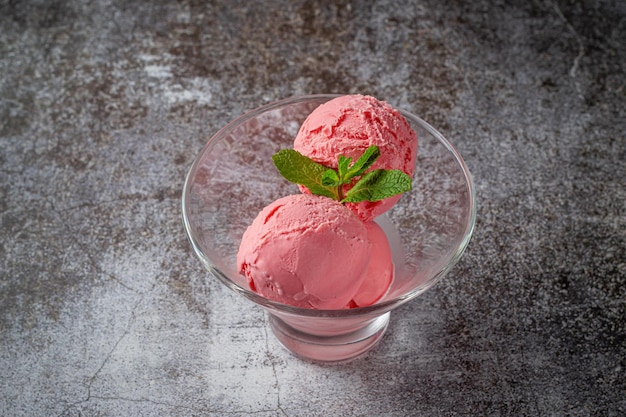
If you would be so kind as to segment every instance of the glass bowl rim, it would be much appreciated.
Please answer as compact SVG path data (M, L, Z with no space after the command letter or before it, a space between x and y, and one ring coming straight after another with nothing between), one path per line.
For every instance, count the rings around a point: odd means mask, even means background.
M181 200L182 218L187 237L196 255L201 261L207 270L229 288L267 309L296 316L321 317L340 317L344 318L361 316L374 313L383 314L416 297L431 287L451 270L461 257L469 243L475 227L476 217L476 193L471 173L459 152L444 136L427 122L410 112L396 107L404 117L418 124L447 148L462 169L468 191L470 207L469 220L463 233L463 238L449 261L432 276L425 284L418 286L403 294L391 299L378 302L369 306L341 309L333 309L323 310L303 308L285 304L268 299L246 288L240 286L215 266L201 248L191 226L187 213L188 201L191 190L191 182L206 152L210 150L218 141L243 123L260 114L276 108L308 101L315 101L324 100L320 104L345 94L314 94L294 96L264 104L242 114L229 122L212 135L195 158L186 175Z

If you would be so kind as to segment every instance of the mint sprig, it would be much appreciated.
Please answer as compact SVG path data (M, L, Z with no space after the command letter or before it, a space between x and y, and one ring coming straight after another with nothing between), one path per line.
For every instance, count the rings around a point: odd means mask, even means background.
M408 191L412 189L412 182L410 176L399 170L391 170L377 169L366 174L348 191L342 201L343 202L378 201Z
M314 194L329 197L341 202L378 201L413 189L411 177L399 170L389 170L379 169L366 172L381 154L378 146L371 146L353 163L351 158L339 154L337 169L330 168L316 162L304 155L292 149L284 149L273 155L273 161L278 170L287 180L306 187ZM343 185L351 183L357 177L361 177L351 189L346 192L344 197Z
M295 150L291 149L283 149L272 156L273 161L281 175L291 182L305 186L310 190L312 194L321 195L338 200L338 195L336 189L323 184L322 179L323 174L329 169Z

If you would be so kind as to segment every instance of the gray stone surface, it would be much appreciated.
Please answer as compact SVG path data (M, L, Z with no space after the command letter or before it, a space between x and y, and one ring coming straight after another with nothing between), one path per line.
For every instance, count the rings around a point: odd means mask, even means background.
M0 0L0 416L407 416L542 415L565 416L623 416L626 412L626 4L618 1L352 1L278 1ZM427 293L394 312L388 334L372 352L350 363L330 366L302 362L281 349L269 331L264 313L211 279L193 255L181 226L179 202L185 172L207 139L227 121L261 104L288 96L324 92L371 94L419 115L442 131L459 148L475 178L478 201L478 225L466 254L449 275Z

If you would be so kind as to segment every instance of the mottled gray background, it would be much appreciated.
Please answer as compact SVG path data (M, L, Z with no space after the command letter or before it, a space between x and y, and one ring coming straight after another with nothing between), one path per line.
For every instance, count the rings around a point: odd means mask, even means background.
M479 416L483 415L624 416L626 411L626 2L563 0L512 1L283 1L0 0L0 416ZM368 93L419 115L442 131L459 148L475 178L479 216L471 244L457 267L432 290L394 312L388 334L373 351L347 365L322 366L300 361L282 349L268 330L265 314L209 277L192 253L181 224L179 202L185 172L207 139L229 120L264 103L296 94Z

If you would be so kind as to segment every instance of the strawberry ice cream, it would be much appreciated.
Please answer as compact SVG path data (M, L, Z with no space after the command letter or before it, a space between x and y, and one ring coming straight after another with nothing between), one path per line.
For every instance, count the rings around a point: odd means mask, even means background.
M384 231L372 220L393 206L400 199L400 194L368 194L368 201L340 203L332 198L341 199L361 179L371 179L383 170L399 170L411 177L414 173L417 148L417 136L401 113L386 103L369 96L351 95L338 97L320 106L311 113L301 127L294 142L294 152L281 151L274 156L275 165L287 179L298 184L304 193L281 198L264 208L244 233L237 257L237 268L246 278L251 289L269 299L298 307L320 309L336 309L362 307L374 304L386 294L393 280L394 268L390 246ZM378 147L378 155L342 182L339 178L350 170L350 158L354 163L372 146ZM344 188L329 194L319 187L329 178L332 186ZM329 173L327 168L337 169L335 178L324 176ZM338 159L341 154L344 158L338 170ZM362 190L363 180L353 191ZM382 170L368 176L367 171ZM325 196L311 195L310 190ZM374 189L370 182L365 186Z
M294 141L294 149L321 164L333 168L337 168L337 159L339 155L356 159L370 146L375 145L379 147L381 155L370 169L401 170L411 177L414 171L417 152L417 136L401 113L386 103L369 96L357 95L348 95L338 97L321 105L310 114L301 127ZM373 202L346 203L363 221L369 221L391 208L399 200L400 194L386 199ZM344 186L346 192L352 185ZM306 192L306 188L300 187Z
M238 270L245 275L252 290L272 300L300 307L322 309L344 309L357 293L365 278L371 251L371 247L366 226L354 213L338 202L326 197L304 194L280 198L263 209L244 234L237 257Z
M372 221L365 224L372 247L372 254L369 261L364 280L349 306L352 307L361 307L371 305L378 301L385 295L391 284L394 274L394 267L391 249L385 233L381 227L376 223Z

